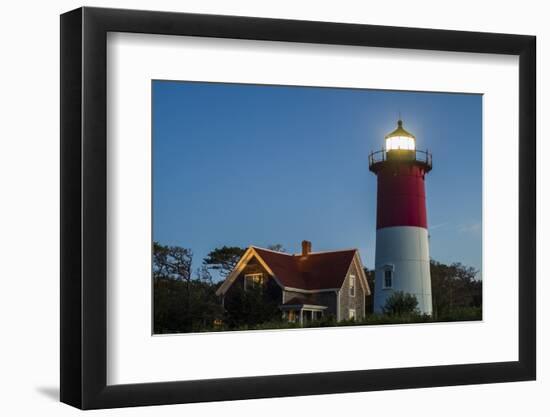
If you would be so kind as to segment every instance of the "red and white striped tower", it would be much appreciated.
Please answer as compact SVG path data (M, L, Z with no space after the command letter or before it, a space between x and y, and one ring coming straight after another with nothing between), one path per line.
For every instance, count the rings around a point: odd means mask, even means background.
M369 154L369 169L377 175L377 225L376 240L374 312L381 312L388 297L398 290L416 296L419 310L423 313L432 315L432 302L429 251L429 242L427 226L425 176L432 168L432 160L430 152L416 150L416 138L403 128L403 122L399 119L397 129L385 136L385 149Z

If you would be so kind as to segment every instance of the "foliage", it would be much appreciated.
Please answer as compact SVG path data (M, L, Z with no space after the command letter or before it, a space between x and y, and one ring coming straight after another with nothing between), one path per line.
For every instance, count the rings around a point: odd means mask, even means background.
M230 273L244 252L242 248L225 246L212 250L193 274L192 268L193 254L190 249L174 246L167 246L154 242L153 249L154 333L167 333L242 330L285 329L302 327L297 323L284 322L279 308L280 296L272 291L281 291L268 285L261 288L248 288L245 292L242 285L233 285L231 297L226 297L224 308L215 293L223 281L216 282L212 275L213 270L223 278ZM432 260L431 269L433 304L433 316L422 315L417 312L418 303L415 297L407 294L397 293L387 301L386 314L372 314L372 295L366 298L367 316L361 320L336 322L334 317L327 315L319 320L305 323L303 327L397 324L455 321L482 320L482 282L476 278L477 270L458 263L447 265ZM365 268L368 283L374 295L375 273ZM272 250L285 251L281 244L269 246Z
M478 272L475 268L465 266L459 263L454 263L450 265L446 265L432 260L430 264L432 291L433 314L435 318L444 317L449 317L456 308L471 307L481 308L482 304L482 281L475 278Z
M353 326L379 325L398 324L407 324L430 323L444 321L466 321L481 320L481 309L474 307L466 307L462 308L457 308L453 311L451 316L438 320L429 315L413 313L400 315L372 314L367 316L361 320L346 320L337 322L332 318L328 317L320 320L307 322L302 326L298 323L291 323L280 320L270 321L265 322L254 325L243 325L236 327L223 326L216 329L217 331L238 330L262 330L283 329L306 328L338 327Z
M234 246L230 247L224 245L223 247L212 250L203 261L203 265L209 270L217 271L221 276L224 279L231 273L246 250L242 248Z
M191 250L175 246L165 246L155 242L153 246L153 269L154 301L153 305L154 325L154 333L165 333L197 331L202 328L211 327L216 319L220 319L223 313L221 306L215 295L216 288L212 283L208 271L198 270L197 277L193 278L191 268L193 256Z
M153 278L157 279L161 278L166 279L171 279L187 281L191 280L191 268L193 255L191 250L176 246L166 246L162 245L157 242L153 242Z
M278 252L286 253L288 251L282 246L284 245L278 244L273 244L268 246L267 245L267 249Z
M282 316L277 297L274 297L267 288L257 287L244 289L242 286L237 284L232 287L230 295L226 295L225 302L224 323L230 328L236 328L244 326L254 326L266 322L273 321L277 322L282 320Z
M387 299L385 304L383 308L383 312L388 315L396 315L403 316L418 313L418 301L415 295L414 295L400 291L396 291Z
M215 287L198 280L192 280L189 284L181 281L170 279L156 279L154 283L154 334L199 331L205 329L212 329L216 320L220 320L223 314L222 308L215 294Z
M454 307L453 309L447 310L445 314L441 314L436 318L434 318L434 321L439 322L464 321L469 321L482 320L482 310L481 306L475 306L473 307Z

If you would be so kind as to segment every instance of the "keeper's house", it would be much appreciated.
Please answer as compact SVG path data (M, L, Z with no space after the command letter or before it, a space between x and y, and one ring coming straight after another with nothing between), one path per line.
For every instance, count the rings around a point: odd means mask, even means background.
M353 249L325 252L311 252L311 241L302 241L302 254L288 254L252 246L247 249L232 272L215 293L224 300L231 296L232 292L260 287L268 294L270 298L278 303L284 318L292 322L303 323L310 320L316 320L327 315L333 316L337 321L348 320L361 320L365 315L365 297L371 294L358 250Z

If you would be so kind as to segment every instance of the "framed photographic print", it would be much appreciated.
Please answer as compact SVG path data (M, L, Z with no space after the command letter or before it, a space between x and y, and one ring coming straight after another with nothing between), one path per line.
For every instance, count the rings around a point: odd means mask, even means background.
M226 16L92 8L83 8L61 15L61 401L85 409L533 380L536 376L535 253L536 242L535 143L535 37L529 36Z

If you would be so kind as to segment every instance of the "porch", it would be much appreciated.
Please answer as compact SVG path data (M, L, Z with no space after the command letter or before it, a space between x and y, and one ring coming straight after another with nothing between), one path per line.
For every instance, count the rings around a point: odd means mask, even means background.
M324 316L327 306L305 303L301 300L295 298L279 306L283 315L283 319L289 322L303 325L309 322L319 320Z

